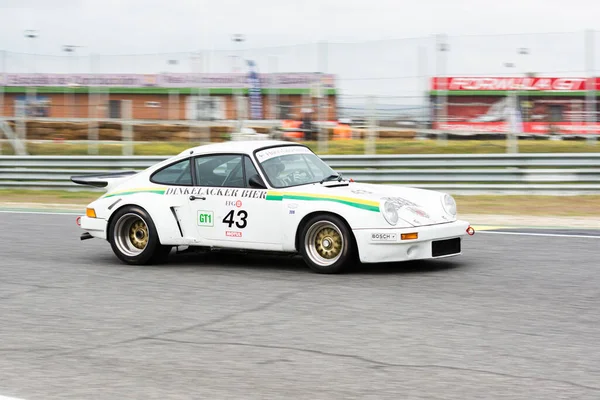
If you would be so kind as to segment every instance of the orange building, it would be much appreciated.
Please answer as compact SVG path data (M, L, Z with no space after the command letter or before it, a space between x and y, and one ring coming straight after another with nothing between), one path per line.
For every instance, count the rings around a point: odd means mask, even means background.
M336 119L336 92L332 76L320 74L262 74L257 87L249 87L242 74L159 74L155 75L111 74L107 75L97 74L66 75L56 74L0 74L0 115L9 117L21 115L26 109L29 116L56 118L127 118L150 120L227 120L240 118L253 119L300 119L300 109L307 106L317 109L320 103L321 118L330 120ZM320 84L319 91L314 90L316 78Z

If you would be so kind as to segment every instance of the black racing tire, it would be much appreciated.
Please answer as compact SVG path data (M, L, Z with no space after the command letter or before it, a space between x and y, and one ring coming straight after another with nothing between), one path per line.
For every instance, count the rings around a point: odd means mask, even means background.
M340 218L334 215L328 214L320 214L312 217L302 226L299 238L299 251L308 267L315 272L325 274L336 274L346 271L356 263L356 247L353 235L346 223Z
M108 240L114 253L122 262L132 265L139 265L158 264L166 262L172 247L162 245L159 240L156 227L150 215L143 209L137 206L125 206L116 211L111 220L108 230Z

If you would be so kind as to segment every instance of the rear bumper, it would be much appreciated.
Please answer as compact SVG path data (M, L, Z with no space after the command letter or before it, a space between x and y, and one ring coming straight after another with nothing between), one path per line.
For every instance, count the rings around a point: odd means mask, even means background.
M459 220L451 223L411 228L393 229L361 229L353 230L358 247L360 261L364 263L371 263L394 262L425 259L443 258L462 254L461 246L462 238L467 235L468 222ZM402 240L400 234L418 232L418 239Z
M94 218L90 218L83 215L80 220L80 228L87 232L92 236L96 238L105 239L107 238L107 231L106 233L107 221L104 219Z

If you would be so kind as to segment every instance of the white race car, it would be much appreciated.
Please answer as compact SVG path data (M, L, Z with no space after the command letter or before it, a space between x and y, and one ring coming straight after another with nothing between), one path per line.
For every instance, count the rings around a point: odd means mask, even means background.
M126 264L164 263L172 248L203 249L225 248L230 249L300 253L310 268L318 273L338 273L359 259L363 263L392 262L447 257L461 254L461 241L463 236L474 233L468 222L457 220L456 203L450 195L434 191L398 186L357 183L343 178L304 145L282 141L235 141L192 148L140 172L126 172L71 177L72 182L106 188L105 194L87 206L86 215L77 219L83 231L82 240L94 237L108 240L116 256Z

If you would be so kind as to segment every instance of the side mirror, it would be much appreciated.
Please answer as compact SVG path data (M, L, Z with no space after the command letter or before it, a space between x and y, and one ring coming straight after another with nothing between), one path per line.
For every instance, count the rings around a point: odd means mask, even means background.
M254 174L256 175L251 176L249 180L250 187L255 188L265 189L267 188L262 178L258 174Z

